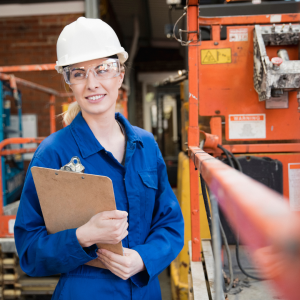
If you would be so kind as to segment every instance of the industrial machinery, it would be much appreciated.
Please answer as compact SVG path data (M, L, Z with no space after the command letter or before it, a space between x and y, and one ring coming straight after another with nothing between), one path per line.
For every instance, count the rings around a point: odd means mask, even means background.
M16 200L20 197L23 185L24 177L24 166L23 157L20 155L12 155L10 156L2 157L2 170L3 200L3 207L10 203ZM0 124L2 124L2 129L0 132L0 142L9 137L9 133L11 133L10 125L11 105L14 101L17 109L18 115L19 130L16 133L18 137L22 137L22 108L21 95L20 91L16 87L14 78L13 76L11 82L4 81L0 81L0 99L1 103L0 108Z
M204 156L205 152L229 164L228 151L232 153L247 175L282 194L290 202L284 201L291 212L298 212L300 208L299 188L300 184L300 113L300 60L299 56L300 14L294 13L272 13L276 8L276 2L269 6L269 13L259 13L259 5L246 4L242 13L238 13L237 7L233 7L234 17L230 13L230 5L222 11L219 4L219 16L207 17L204 6L199 10L199 1L188 1L183 17L187 14L187 30L179 29L179 37L175 36L182 46L188 46L189 68L188 72L189 84L188 98L183 103L183 113L189 116L187 132L183 128L183 151L189 150L189 164L179 164L178 188L179 200L183 206L181 197L185 192L185 204L190 198L191 204L191 214L186 213L185 218L187 226L191 221L192 256L190 252L192 262L205 260L205 252L204 245L199 238L210 238L207 225L203 225L207 220L205 215L203 221L203 199L199 175L205 170L204 177L211 173L216 176L215 188L221 180L212 169L203 167L213 162L206 162L201 158L214 159ZM188 247L186 242L183 251L172 265L173 272L172 277L173 299L187 299L189 295L187 271L182 277L182 268L189 265L186 254ZM187 180L182 177L182 172L189 168L190 195L186 195ZM235 240L225 218L221 217L222 222L226 223L224 227L228 240ZM212 143L205 142L210 133L216 141ZM208 185L214 180L210 174ZM261 11L266 11L267 7L262 5ZM182 124L186 126L186 120L182 117ZM241 232L242 242L251 243L243 238ZM213 6L208 9L213 16ZM179 161L183 161L183 153L181 153ZM244 5L238 4L240 12ZM247 219L247 213L242 217ZM249 223L247 229L251 230ZM229 207L230 202L226 202Z

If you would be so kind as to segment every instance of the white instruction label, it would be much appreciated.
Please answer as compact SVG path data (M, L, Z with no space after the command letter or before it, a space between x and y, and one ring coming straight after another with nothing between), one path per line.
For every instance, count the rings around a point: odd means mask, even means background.
M289 189L289 199L290 207L292 211L300 211L300 163L289 163L288 166Z
M14 234L14 231L15 219L10 219L8 222L8 230L9 234Z
M281 22L281 15L271 15L270 19L270 23L274 23Z
M231 42L248 41L248 29L246 28L240 28L238 29L229 29L229 41Z
M255 139L266 138L266 118L265 114L239 114L237 115L229 115L229 139Z

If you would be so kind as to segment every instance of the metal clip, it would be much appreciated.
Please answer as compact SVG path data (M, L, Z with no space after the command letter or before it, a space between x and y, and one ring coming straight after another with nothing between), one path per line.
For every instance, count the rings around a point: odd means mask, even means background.
M73 157L72 157L70 162L62 167L61 168L60 170L74 172L80 173L84 173L85 168L81 163L79 157L75 156Z

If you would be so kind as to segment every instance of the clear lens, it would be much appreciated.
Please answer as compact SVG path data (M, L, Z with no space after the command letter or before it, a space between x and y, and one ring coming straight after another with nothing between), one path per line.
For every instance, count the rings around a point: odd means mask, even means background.
M112 78L117 77L120 73L120 64L118 59L109 59L104 61L99 64L90 65L86 67L82 67L78 64L64 67L63 72L64 78L66 82L71 85L85 83L88 77L90 72L93 72L95 77L99 80L103 80Z

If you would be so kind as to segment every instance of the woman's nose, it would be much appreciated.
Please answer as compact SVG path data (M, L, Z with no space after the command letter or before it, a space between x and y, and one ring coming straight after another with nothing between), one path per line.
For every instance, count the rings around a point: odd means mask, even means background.
M99 88L100 86L100 82L95 75L93 71L89 70L88 70L86 82L86 85L87 89L93 90Z

